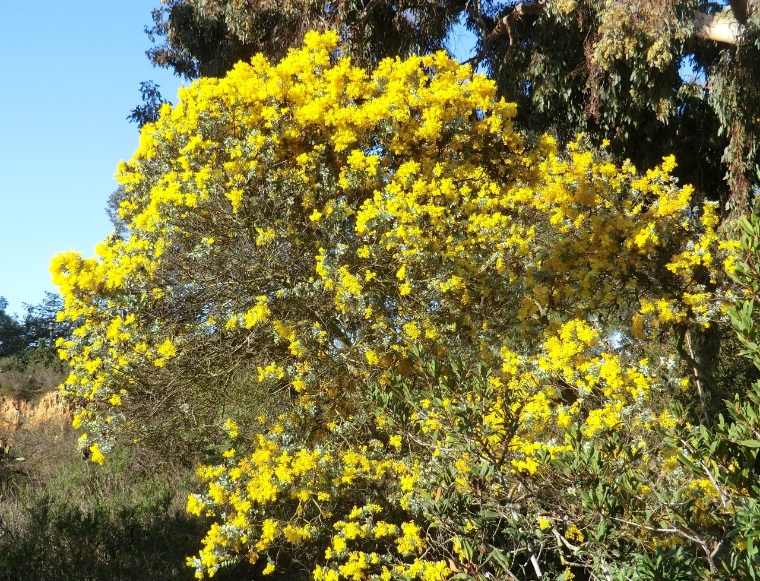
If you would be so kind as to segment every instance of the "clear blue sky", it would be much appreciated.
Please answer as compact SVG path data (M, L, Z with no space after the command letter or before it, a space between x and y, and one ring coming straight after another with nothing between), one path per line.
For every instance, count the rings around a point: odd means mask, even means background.
M43 300L45 291L54 291L47 266L56 253L74 248L89 258L97 244L112 230L105 212L107 199L116 186L113 176L119 160L130 158L138 143L138 129L125 118L140 101L139 82L152 79L161 86L162 94L173 102L181 82L168 71L153 68L144 53L152 46L143 28L151 23L151 11L161 0L0 0L2 20L0 31L0 293L9 301L8 312L22 314L24 303L35 304ZM467 57L473 39L461 29L453 33L450 46L460 58Z
M106 200L116 186L113 177L118 161L130 158L139 141L137 127L125 118L140 101L139 82L152 79L160 85L163 95L173 101L181 81L168 71L153 68L144 53L152 46L143 28L151 23L151 10L160 0L0 0L1 17L0 32L0 294L9 300L9 312L22 312L22 303L38 303L47 291L54 291L47 268L53 254L73 248L90 257L96 244L107 236L111 229L105 212Z

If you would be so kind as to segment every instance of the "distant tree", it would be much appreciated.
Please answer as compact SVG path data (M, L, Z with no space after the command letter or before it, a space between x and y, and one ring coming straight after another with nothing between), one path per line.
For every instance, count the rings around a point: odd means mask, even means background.
M63 309L63 298L56 293L46 292L45 297L39 304L24 304L25 313L22 319L6 312L8 304L4 297L0 297L0 357L10 357L19 355L30 347L45 346L52 346L50 339L54 342L59 338L70 337L76 324L69 321L57 322L57 312Z
M57 321L57 313L63 310L64 306L63 299L59 294L45 291L45 297L39 304L24 304L26 312L23 321L23 327L26 344L30 345L41 340L50 340L54 342L59 338L65 338L71 335L76 324L69 321Z
M4 297L0 297L0 357L6 357L11 356L18 352L24 346L24 327L14 316L7 313L8 302Z

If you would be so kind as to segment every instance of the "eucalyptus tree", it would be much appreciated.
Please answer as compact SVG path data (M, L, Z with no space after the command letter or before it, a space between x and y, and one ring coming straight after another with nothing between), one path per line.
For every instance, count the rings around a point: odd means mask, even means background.
M683 182L695 185L700 195L722 202L726 209L742 212L758 182L757 147L760 105L753 95L760 94L758 19L752 2L734 0L730 6L703 0L630 1L546 0L507 2L490 0L433 2L421 1L367 0L344 2L294 0L250 3L239 0L170 0L154 10L151 38L164 40L148 53L153 62L189 79L201 76L221 76L240 60L247 60L259 51L276 60L297 46L306 30L338 29L342 37L342 53L352 55L356 63L370 68L384 57L426 53L445 47L448 36L460 22L477 36L472 60L496 80L503 96L519 105L518 124L535 132L554 131L564 142L583 131L598 145L609 139L609 150L620 160L630 159L640 168L650 167L672 152L680 162L676 174Z

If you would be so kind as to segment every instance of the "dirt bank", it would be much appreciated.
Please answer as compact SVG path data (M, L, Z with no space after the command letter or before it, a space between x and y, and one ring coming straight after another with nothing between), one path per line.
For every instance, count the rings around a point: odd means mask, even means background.
M39 430L44 432L59 431L71 421L71 408L62 403L62 394L57 390L46 394L33 402L28 401L18 397L10 396L0 396L0 433L11 439L18 431L33 430Z

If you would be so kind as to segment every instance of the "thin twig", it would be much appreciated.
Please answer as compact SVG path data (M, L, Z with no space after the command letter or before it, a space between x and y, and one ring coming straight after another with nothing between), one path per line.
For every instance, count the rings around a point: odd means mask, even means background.
M538 578L542 578L542 573L537 559L535 555L536 554L532 554L530 558L531 563Z

